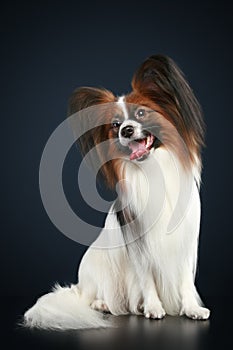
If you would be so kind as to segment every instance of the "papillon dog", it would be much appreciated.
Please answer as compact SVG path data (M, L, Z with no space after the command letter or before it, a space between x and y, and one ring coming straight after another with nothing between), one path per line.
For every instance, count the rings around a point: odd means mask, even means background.
M167 315L185 315L190 318L204 320L209 318L210 311L204 307L195 286L195 277L197 261L200 220L200 201L199 192L201 177L201 150L204 144L204 124L199 104L181 71L171 58L161 55L154 55L145 60L135 73L132 80L132 90L129 94L118 97L106 89L87 87L79 88L72 94L69 105L69 117L80 113L79 126L91 121L92 126L77 140L84 156L93 151L90 163L101 164L100 171L107 185L113 189L117 187L118 197L112 205L106 218L105 224L99 236L88 249L82 259L79 269L77 284L67 287L55 286L53 291L39 298L35 305L24 314L24 322L25 326L53 329L74 329L111 326L103 313L110 313L114 315L134 314L143 315L147 318L160 319Z

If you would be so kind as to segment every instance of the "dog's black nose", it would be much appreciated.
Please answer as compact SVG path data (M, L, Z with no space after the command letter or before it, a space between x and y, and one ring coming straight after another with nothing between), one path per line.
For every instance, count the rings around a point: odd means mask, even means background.
M121 133L122 136L126 138L130 138L134 132L134 127L130 125L127 125L129 126L124 126L126 127L122 128Z

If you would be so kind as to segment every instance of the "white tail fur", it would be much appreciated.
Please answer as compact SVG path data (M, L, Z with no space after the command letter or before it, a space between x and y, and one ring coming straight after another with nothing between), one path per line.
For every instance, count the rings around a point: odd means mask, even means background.
M103 319L103 315L99 312L91 309L87 299L81 296L79 291L77 285L72 285L69 287L62 287L58 284L54 287L53 291L39 298L34 306L27 311L24 315L24 326L32 328L55 329L61 330L89 328L106 327L110 327L111 323L108 321Z

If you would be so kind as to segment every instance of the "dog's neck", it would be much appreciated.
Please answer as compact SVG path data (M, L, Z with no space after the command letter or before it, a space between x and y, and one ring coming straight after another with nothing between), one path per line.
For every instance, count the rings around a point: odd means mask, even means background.
M134 223L128 227L133 230L136 224L142 231L146 227L152 227L163 214L164 219L163 225L168 225L170 221L174 223L178 223L188 207L192 193L192 189L195 184L193 180L194 176L191 168L189 172L186 172L177 158L170 152L165 149L159 149L152 153L144 162L136 162L126 161L122 168L123 180L121 181L118 199L118 206L120 203L120 209L118 214L118 220L124 225L133 219ZM164 214L166 210L166 214L164 218Z
M116 211L118 220L121 226L127 225L127 232L136 230L135 231L139 232L139 225L143 230L144 223L148 223L149 219L156 215L156 211L154 199L158 196L158 191L157 184L161 188L163 187L159 183L162 176L158 176L158 164L156 164L155 159L151 157L145 161L139 162L125 161L122 166L122 180L120 180L118 187L118 198L115 204L115 211Z

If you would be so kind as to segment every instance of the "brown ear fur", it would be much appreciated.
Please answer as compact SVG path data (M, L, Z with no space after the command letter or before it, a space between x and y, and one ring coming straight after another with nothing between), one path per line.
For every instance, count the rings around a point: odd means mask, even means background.
M116 100L114 95L110 91L103 89L88 87L82 87L75 90L69 101L68 112L69 116L79 112L76 119L75 114L72 122L74 131L76 129L81 136L77 141L82 154L84 156L93 148L92 156L87 156L86 161L95 172L99 162L102 164L101 171L108 185L114 187L115 177L111 170L112 168L111 162L105 162L105 155L107 151L106 146L104 150L100 149L101 147L101 143L108 139L108 133L106 125L107 121L107 103L112 103ZM100 106L95 108L96 105ZM99 145L100 147L94 147Z
M162 109L164 116L168 118L170 122L174 125L190 151L190 156L194 161L194 153L200 160L200 154L201 148L204 144L204 123L202 118L202 114L200 106L190 87L185 79L183 74L171 58L161 55L154 55L145 60L145 62L139 67L134 76L132 82L133 90L141 95L157 104Z
M114 102L115 98L113 94L109 91L105 89L101 88L86 87L82 87L77 89L76 89L71 96L69 101L68 110L68 116L69 116L85 108L103 103L112 102Z
M80 125L77 125L78 129L81 130L81 135L82 135L78 141L79 146L83 155L84 155L97 143L96 136L104 133L100 131L103 127L102 125L95 127L95 121L98 116L99 115L95 115L95 110L89 109L89 111L79 112L89 107L101 104L110 102L114 102L115 98L113 94L109 91L105 89L96 88L90 87L82 87L75 90L71 96L69 101L68 108L68 116L69 116L75 113L80 112L78 122L79 120ZM88 128L92 127L92 129L86 132L83 131L90 129Z

